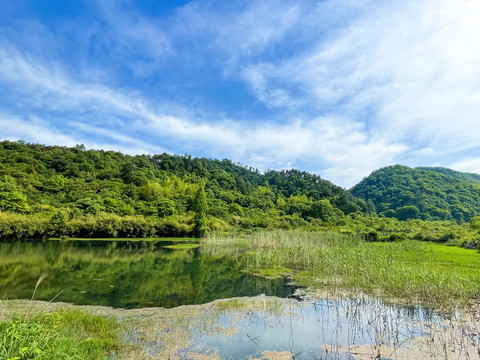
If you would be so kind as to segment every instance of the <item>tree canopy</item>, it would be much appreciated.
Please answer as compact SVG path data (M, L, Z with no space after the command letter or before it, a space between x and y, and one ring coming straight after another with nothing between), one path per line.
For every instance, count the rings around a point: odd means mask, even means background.
M112 220L114 215L123 222L122 230L128 217L135 217L135 221L168 225L166 230L156 233L177 235L197 233L201 222L211 229L221 229L234 225L246 228L271 226L286 227L312 222L319 223L331 223L342 219L345 214L368 211L368 205L361 199L356 198L344 189L315 175L296 170L262 172L227 160L219 160L167 154L131 156L112 151L88 150L82 144L72 148L4 141L0 145L0 211L25 214L33 217L49 219L51 228L60 229L60 224L71 224L86 218L99 219L106 216ZM198 209L198 202L207 204Z
M476 174L469 174L443 168L430 168L426 167L414 168L398 165L378 169L350 190L352 194L367 201L372 201L378 213L390 217L395 217L401 220L410 219L437 220L454 220L459 223L470 220L474 216L480 215L480 176Z

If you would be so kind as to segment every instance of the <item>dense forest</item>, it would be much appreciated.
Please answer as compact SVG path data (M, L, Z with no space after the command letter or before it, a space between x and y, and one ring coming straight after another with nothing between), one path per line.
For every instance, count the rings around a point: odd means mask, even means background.
M131 156L112 151L88 150L81 144L73 148L4 141L0 143L0 239L39 239L51 237L125 237L202 236L207 232L248 232L258 229L282 229L301 228L305 230L335 229L340 232L358 235L369 241L393 241L406 238L453 243L470 247L480 247L480 210L480 176L438 168L411 169L403 166L388 167L375 172L356 186L350 192L315 175L296 170L262 172L230 161L164 154Z
M378 213L387 217L394 217L400 220L411 219L436 220L453 220L459 223L467 221L480 214L480 175L464 173L449 169L433 167L410 168L405 166L396 165L383 168L374 172L350 190L353 195L373 202Z
M348 214L357 212L366 213L374 211L373 205L355 197L345 190L315 175L295 170L262 172L229 161L164 154L131 156L112 151L88 150L81 144L73 148L4 141L0 144L0 230L3 236L39 237L68 235L73 236L174 236L199 235L205 231L227 229L233 226L244 228L287 228L308 225L334 224Z

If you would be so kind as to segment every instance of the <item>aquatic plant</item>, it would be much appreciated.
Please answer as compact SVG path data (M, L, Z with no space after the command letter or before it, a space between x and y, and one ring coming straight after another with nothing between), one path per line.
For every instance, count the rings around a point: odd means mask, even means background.
M463 305L480 298L480 255L477 251L411 240L382 243L371 243L357 236L342 234L337 232L259 231L250 236L234 237L211 236L204 240L205 244L240 246L247 249L245 253L245 271L258 274L285 274L288 270L296 282L317 289L338 287L351 290L359 289L367 293L390 298L398 298L413 304L424 303L445 307Z

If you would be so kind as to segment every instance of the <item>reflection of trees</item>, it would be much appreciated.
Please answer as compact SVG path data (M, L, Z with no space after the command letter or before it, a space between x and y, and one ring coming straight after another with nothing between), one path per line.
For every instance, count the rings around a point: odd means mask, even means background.
M104 244L92 242L64 243L48 243L1 244L0 249L0 286L5 292L6 298L28 298L39 274L46 272L50 274L37 293L37 299L48 300L63 290L60 300L80 304L107 305L118 307L176 306L185 304L210 302L214 299L246 295L256 295L260 293L279 294L282 289L281 282L274 282L246 275L240 271L241 263L237 258L210 250L204 251L200 249L178 250L163 249L158 243L110 243Z

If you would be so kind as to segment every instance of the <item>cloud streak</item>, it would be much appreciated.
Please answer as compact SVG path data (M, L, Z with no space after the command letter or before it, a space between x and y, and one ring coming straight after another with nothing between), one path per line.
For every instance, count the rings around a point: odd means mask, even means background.
M480 3L472 1L406 1L400 6L385 2L365 15L355 19L347 26L336 29L326 41L315 44L303 54L282 61L262 62L245 67L243 79L249 84L259 100L271 107L290 107L296 103L344 116L353 121L361 121L368 126L368 134L373 141L379 138L389 144L402 143L409 144L410 152L405 148L392 158L405 161L415 150L419 155L422 149L435 149L436 162L442 163L440 157L463 156L465 152L476 148L480 129L480 69L476 64L480 63L480 46L476 35L480 30ZM277 94L292 93L292 89L301 89L299 98L285 97L279 102ZM423 157L430 162L434 157Z
M252 124L229 120L207 122L201 119L185 117L163 110L161 104L155 104L136 93L118 91L99 84L80 83L73 80L59 67L44 64L23 54L12 46L0 50L0 67L4 82L24 97L24 101L29 107L29 113L47 109L60 114L73 114L71 118L58 123L51 121L4 119L3 126L12 134L34 141L50 143L52 139L63 145L71 145L81 142L96 145L91 139L101 137L110 139L128 153L138 153L141 148L150 153L156 150L165 150L160 146L151 146L152 135L161 140L168 138L187 144L183 147L191 149L202 148L218 157L227 155L237 161L242 161L262 169L286 167L288 163L321 162L334 167L343 159L349 158L350 149L361 146L363 151L369 154L375 152L376 158L387 155L388 150L396 150L398 146L380 145L367 140L363 134L361 124L352 124L345 120L321 118L306 122L299 119L281 125L271 122ZM78 136L74 137L58 135L67 131ZM133 132L139 136L133 138L123 134ZM29 126L36 136L28 135ZM140 141L136 138L145 138L149 141ZM343 143L337 142L340 137Z
M480 31L480 3L468 0L430 0L395 2L332 0L320 2L287 3L283 1L229 3L193 2L160 16L148 16L134 9L133 3L98 2L93 12L97 18L77 36L82 62L90 66L77 72L71 59L50 56L27 44L18 44L8 36L9 32L0 26L0 84L5 91L0 101L2 137L50 143L50 138L65 146L81 142L93 147L115 148L128 153L172 152L231 159L261 169L295 167L314 172L348 188L377 167L393 164L451 166L463 170L478 171L478 134L480 130L480 46L477 35ZM107 59L119 58L110 66L94 57L108 53ZM29 125L36 134L28 134Z

